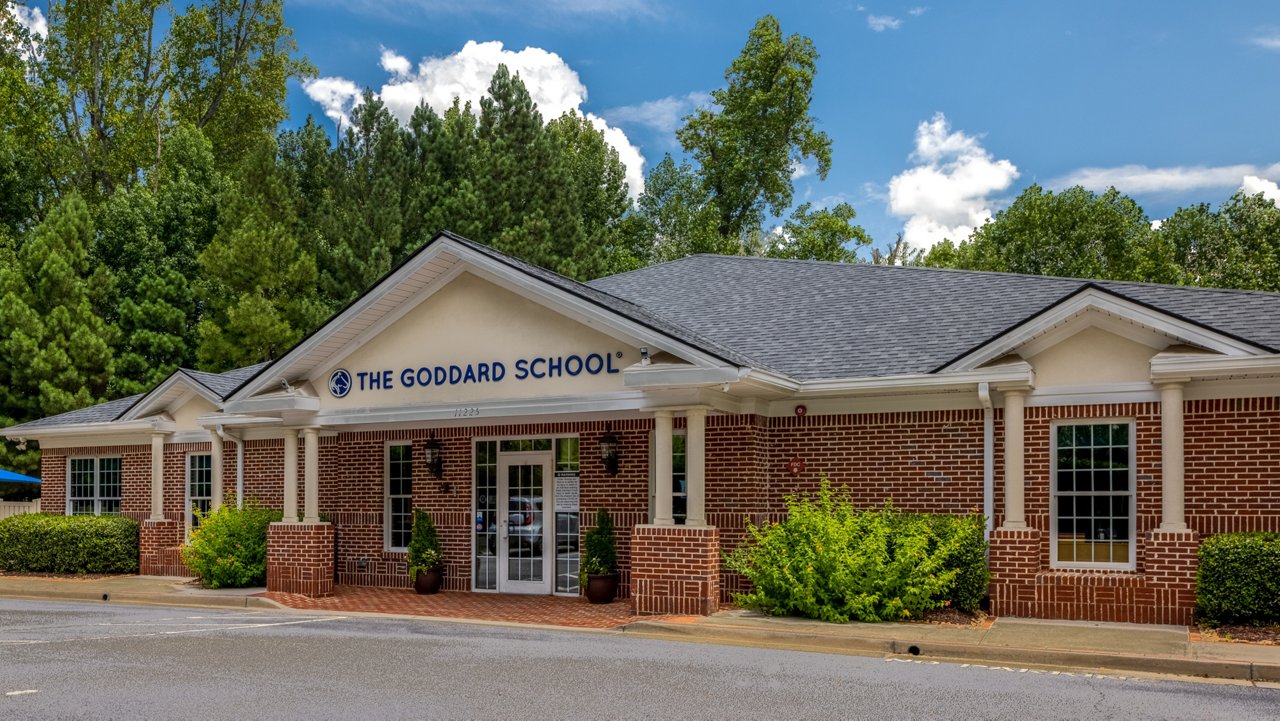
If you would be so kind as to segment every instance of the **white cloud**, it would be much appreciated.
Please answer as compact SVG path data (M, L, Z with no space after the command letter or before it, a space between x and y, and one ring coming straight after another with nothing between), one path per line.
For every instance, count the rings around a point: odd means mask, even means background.
M396 77L404 77L410 74L412 67L411 62L405 57L398 54L391 50L383 47L380 58L380 64L381 68Z
M505 64L512 73L519 75L545 122L574 109L604 132L606 140L617 150L624 165L630 194L636 198L643 190L643 157L624 132L611 126L603 118L584 112L581 107L587 97L587 90L576 72L557 54L540 48L528 47L519 51L508 51L500 41L482 42L468 41L460 51L448 56L423 58L414 70L406 58L388 49L382 49L380 64L391 76L377 93L390 112L403 122L408 120L418 105L424 102L442 115L457 98L478 110L479 100L485 96L492 77L499 64ZM307 94L324 108L328 117L344 122L352 107L359 102L359 90L347 79L330 77L316 79L303 84Z
M1254 195L1260 193L1275 204L1280 205L1280 186L1274 181L1252 175L1248 175L1243 178L1241 189L1246 195Z
M927 9L926 7L913 7L907 13L915 17L919 17L926 13Z
M1252 44L1268 50L1273 50L1280 51L1280 33L1272 33L1268 35L1260 35L1254 36L1251 40Z
M33 34L43 38L48 36L47 22L40 8L13 3L11 12L17 22Z
M977 227L991 218L993 204L988 196L1008 188L1020 173L1011 161L994 159L975 137L959 131L952 131L943 113L937 113L930 120L919 123L916 133L916 148L910 159L919 164L895 176L889 181L889 213L907 218L904 228L904 238L913 248L928 248L944 239L963 240Z
M1158 193L1234 187L1240 185L1244 176L1275 177L1280 175L1280 162L1263 168L1249 163L1225 166L1182 166L1155 168L1135 164L1106 168L1083 168L1047 182L1048 187L1058 189L1079 185L1096 192L1104 191L1111 186L1127 194Z
M674 133L681 124L684 118L699 107L709 105L712 97L706 93L694 92L683 96L671 96L634 105L617 107L602 112L610 121L619 124L633 124L642 125L661 132Z
M350 125L350 112L361 101L361 91L353 82L339 77L316 77L303 82L304 93L324 109L324 114L340 126Z
M1150 226L1152 230L1159 230L1163 225L1166 219L1156 219L1151 221Z
M793 181L813 174L815 170L812 164L802 161L793 161L791 167L791 172L790 176Z
M895 30L899 29L902 24L901 20L891 16L869 15L867 19L868 26L875 32L882 32L888 29Z

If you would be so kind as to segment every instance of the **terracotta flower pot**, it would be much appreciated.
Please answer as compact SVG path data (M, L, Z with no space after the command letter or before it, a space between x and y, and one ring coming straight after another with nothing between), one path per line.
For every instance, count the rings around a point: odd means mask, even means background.
M439 569L430 569L418 573L414 582L414 589L419 594L434 594L439 592L443 583L443 571Z

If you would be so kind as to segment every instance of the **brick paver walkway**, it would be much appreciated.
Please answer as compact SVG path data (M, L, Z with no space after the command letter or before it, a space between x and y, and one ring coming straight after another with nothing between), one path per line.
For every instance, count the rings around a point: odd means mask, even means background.
M333 597L315 599L300 595L271 592L257 594L293 609L381 613L591 628L612 628L627 624L634 619L630 600L621 599L609 604L590 604L583 598L511 595L467 592L443 592L432 595L418 595L411 589L395 589L337 585Z

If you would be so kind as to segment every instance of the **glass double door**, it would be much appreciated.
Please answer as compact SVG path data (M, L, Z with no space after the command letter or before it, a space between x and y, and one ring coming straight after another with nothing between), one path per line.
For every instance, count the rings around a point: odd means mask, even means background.
M555 514L547 512L553 507L553 455L547 452L502 453L498 462L496 548L498 560L497 591L508 593L551 594L555 540Z

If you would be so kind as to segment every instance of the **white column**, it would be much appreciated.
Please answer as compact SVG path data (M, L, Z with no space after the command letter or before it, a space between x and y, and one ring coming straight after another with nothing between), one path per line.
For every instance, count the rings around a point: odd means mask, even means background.
M672 472L673 434L672 412L668 411L655 411L654 461L655 487L655 510L654 525L674 525L672 504L673 486Z
M211 510L216 510L222 505L224 492L223 483L223 466L224 450L223 441L216 429L210 429L211 441L211 473L212 477L211 492L212 496L211 503Z
M1026 528L1024 504L1024 408L1026 391L1019 389L1004 391L1004 483L1005 516L1003 528L1016 529Z
M314 428L307 428L302 431L304 440L304 523L319 523L318 508L318 430Z
M1162 422L1162 521L1159 529L1173 531L1186 530L1184 511L1184 403L1182 382L1160 383Z
M156 521L164 520L163 507L163 466L165 433L153 433L151 448L151 497L150 520Z
M691 409L686 412L687 427L686 446L686 465L687 507L686 526L706 526L705 507L705 439L706 409Z
M287 523L296 523L298 519L297 494L298 488L298 432L294 429L285 429L284 434L284 458L283 487L284 500L283 505L283 521Z

